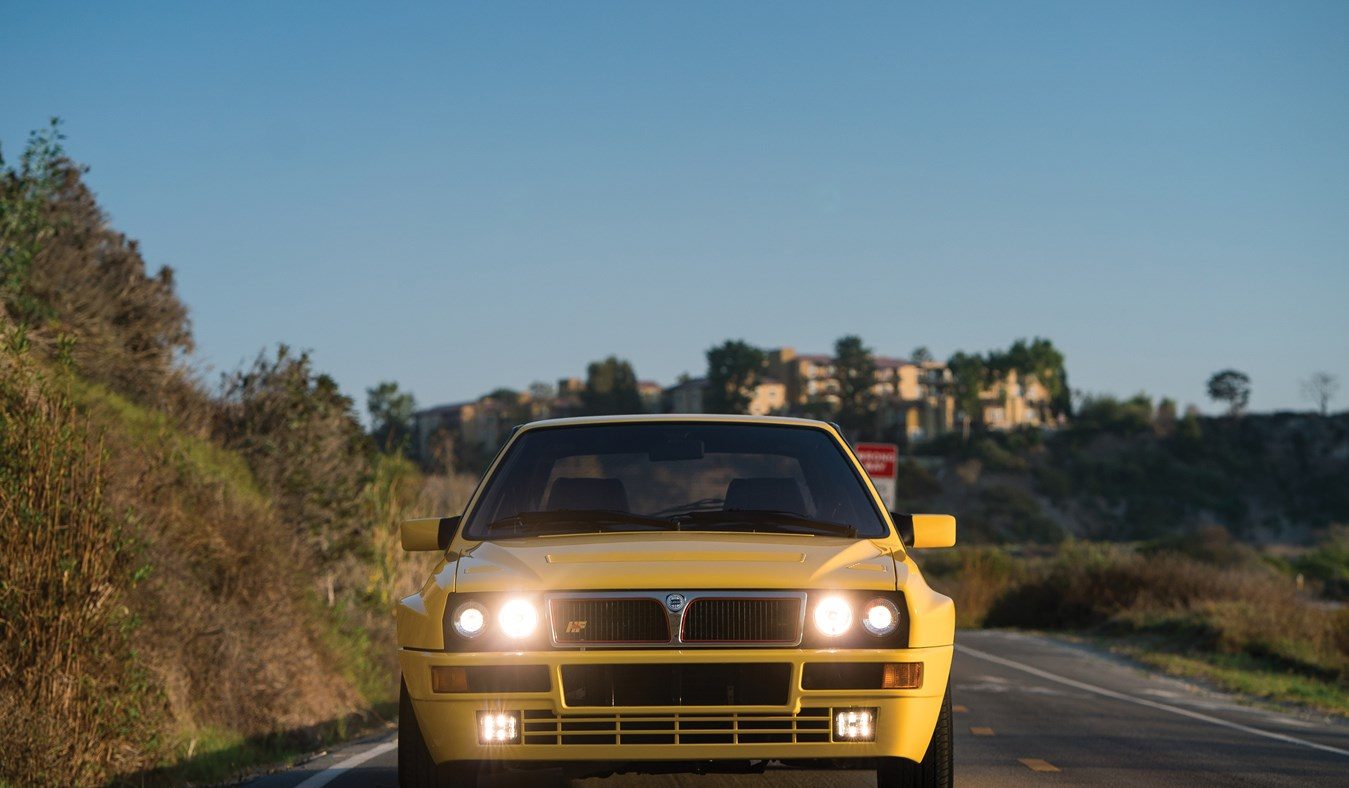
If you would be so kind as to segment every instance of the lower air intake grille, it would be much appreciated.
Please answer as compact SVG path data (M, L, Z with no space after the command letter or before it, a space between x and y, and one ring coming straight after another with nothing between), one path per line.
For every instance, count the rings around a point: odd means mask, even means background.
M831 718L829 708L803 708L797 715L768 713L670 714L579 714L557 715L549 710L525 710L523 720L523 741L524 745L725 744L779 743L818 743L830 741Z
M622 664L566 665L561 667L563 689L567 705L573 707L658 706L777 706L787 704L791 677L791 665L786 663L706 663L652 664Z

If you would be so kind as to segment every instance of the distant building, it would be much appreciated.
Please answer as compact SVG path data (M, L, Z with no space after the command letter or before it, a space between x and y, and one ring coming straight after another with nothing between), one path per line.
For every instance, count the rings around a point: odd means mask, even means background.
M1008 430L1026 426L1035 427L1056 426L1051 419L1052 399L1047 388L1032 376L1022 381L1015 370L1010 370L1003 380L981 392L980 405L983 424L989 430Z
M577 376L558 379L555 393L545 384L532 385L530 393L491 397L425 409L413 415L413 447L418 457L427 462L437 435L450 437L457 450L493 451L515 425L530 420L583 414L585 381ZM952 372L943 362L917 361L876 355L873 390L879 404L878 425L882 431L911 441L935 437L962 428L957 419ZM785 414L792 415L831 413L840 400L833 358L825 354L799 354L789 346L767 351L766 373L755 387L747 409L753 415ZM981 392L980 413L970 415L992 430L1055 426L1049 391L1032 377L1023 379L1014 371ZM698 376L663 389L656 381L639 380L638 391L643 412L703 413L707 411L708 379Z
M649 380L640 380L637 385L639 397L642 404L643 413L658 413L663 410L664 390L659 383Z
M874 391L880 403L880 422L883 429L897 430L910 440L918 440L952 431L955 421L955 404L950 392L950 373L941 362L916 362L878 355L874 359L876 367ZM838 405L838 386L832 357L824 354L798 354L793 348L785 347L768 351L769 374L785 383L786 409L792 412L810 412L814 406L825 409Z
M665 390L671 412L676 413L704 413L704 398L707 387L707 379L702 377L685 380Z

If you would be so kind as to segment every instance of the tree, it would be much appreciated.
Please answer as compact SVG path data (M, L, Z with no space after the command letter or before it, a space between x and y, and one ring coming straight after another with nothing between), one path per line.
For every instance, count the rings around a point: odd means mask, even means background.
M950 357L947 364L952 376L952 390L957 409L963 416L967 425L983 426L983 410L981 406L982 393L987 384L988 366L980 355L957 352Z
M529 421L532 415L529 399L516 390L506 387L501 387L485 395L481 400L493 403L497 409L499 416L503 437L510 428Z
M630 362L611 356L601 361L588 364L586 385L581 395L584 412L590 415L633 414L643 412L635 373Z
M874 427L879 403L874 387L876 382L876 364L871 349L866 347L859 336L849 335L839 339L835 344L834 367L834 379L837 384L839 397L838 418L840 425L851 432L857 433Z
M910 360L915 364L920 366L934 360L934 356L926 346L917 346L910 354Z
M54 119L49 129L33 133L17 167L8 167L0 160L0 305L12 320L27 327L42 347L68 341L69 357L79 374L145 404L187 404L196 398L191 382L179 363L193 346L187 307L176 295L173 270L165 267L151 274L136 242L111 227L108 218L82 177L87 170L65 156L59 122Z
M708 413L747 414L766 365L766 355L762 350L741 340L728 340L721 345L711 348L706 352L708 384L704 400L704 408Z
M1071 393L1069 389L1064 356L1048 339L1036 337L1028 343L1025 339L1017 339L1005 353L989 353L990 367L1000 367L999 371L1015 370L1022 379L1034 378L1049 394L1049 416L1069 415L1071 411Z
M251 367L224 376L213 422L213 433L225 446L242 454L262 487L272 494L279 515L300 534L309 534L322 560L336 559L368 538L369 521L363 514L361 492L370 476L369 441L361 429L352 400L340 391L333 377L314 371L309 352L294 353L282 344L273 357L261 353Z
M1328 415L1330 403L1339 391L1340 384L1336 376L1323 371L1314 373L1311 377L1302 382L1302 393L1304 398L1312 402L1323 416Z
M1233 369L1226 369L1213 374L1207 382L1207 388L1208 396L1215 401L1226 403L1228 408L1228 414L1234 418L1239 416L1248 404L1251 394L1250 378L1244 373Z
M400 391L397 382L384 381L367 390L367 408L371 421L371 438L379 449L386 452L400 451L405 453L412 429L412 416L416 406L414 397L409 393Z

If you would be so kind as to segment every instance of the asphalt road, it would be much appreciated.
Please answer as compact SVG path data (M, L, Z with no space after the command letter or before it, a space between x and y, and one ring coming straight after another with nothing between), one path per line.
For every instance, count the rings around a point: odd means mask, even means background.
M961 632L953 679L956 733L956 783L961 786L1076 785L1349 785L1349 725L1252 708L1232 698L1147 672L1084 648L1030 635L1006 632ZM397 786L395 740L389 735L352 744L293 769L253 781L254 788ZM610 788L614 786L764 786L814 788L875 785L874 775L864 772L829 772L771 769L764 775L681 775L629 776L571 781L572 788ZM508 787L550 784L546 775L522 775L494 782Z

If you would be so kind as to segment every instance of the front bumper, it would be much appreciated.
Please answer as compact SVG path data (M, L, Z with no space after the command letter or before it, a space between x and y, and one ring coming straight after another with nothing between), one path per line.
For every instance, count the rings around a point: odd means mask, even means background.
M401 649L400 664L418 722L432 756L437 762L479 760L524 761L609 761L766 760L901 757L917 761L923 757L936 724L947 685L953 648L949 646L891 650L817 650L785 649L556 651L508 653L453 653ZM670 663L786 663L792 667L787 703L769 706L567 706L563 696L561 667L567 665ZM802 690L802 665L822 662L923 662L923 686L908 690ZM551 681L546 692L441 694L431 691L432 666L503 666L546 665ZM818 735L821 710L857 708L877 708L874 741L860 742L824 740ZM523 711L527 741L516 744L478 744L477 717L479 711Z

